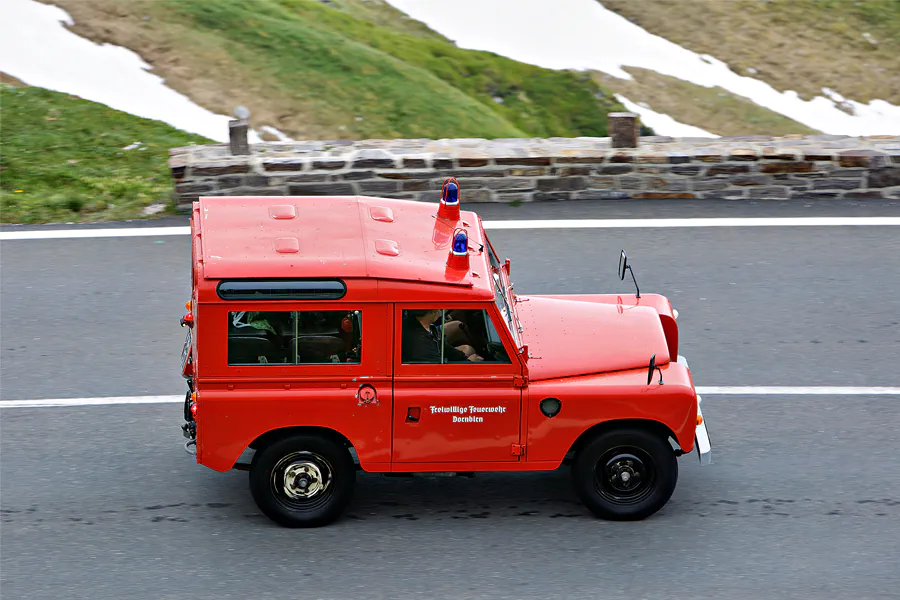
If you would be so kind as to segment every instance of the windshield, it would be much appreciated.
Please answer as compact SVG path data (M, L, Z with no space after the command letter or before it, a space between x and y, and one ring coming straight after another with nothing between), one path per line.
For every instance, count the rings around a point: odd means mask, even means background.
M521 345L518 328L516 322L516 316L514 313L514 303L509 293L509 287L505 286L500 262L487 235L483 233L486 246L492 271L495 294L495 301L517 345Z
M492 245L488 239L486 234L484 234L484 238L486 243L490 264L493 269L500 269L501 264L493 249Z
M515 334L516 328L513 320L512 311L503 290L501 278L499 273L494 273L495 301L499 309L501 314L506 321L511 331Z

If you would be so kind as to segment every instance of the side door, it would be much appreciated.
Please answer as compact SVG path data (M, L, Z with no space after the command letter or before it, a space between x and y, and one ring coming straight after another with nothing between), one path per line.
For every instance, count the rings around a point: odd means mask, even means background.
M523 385L522 366L508 337L497 333L507 331L494 305L455 305L397 304L394 313L394 349L393 353L394 399L392 461L394 466L431 463L474 462L510 462L519 460L516 446L520 444L521 430L520 423Z

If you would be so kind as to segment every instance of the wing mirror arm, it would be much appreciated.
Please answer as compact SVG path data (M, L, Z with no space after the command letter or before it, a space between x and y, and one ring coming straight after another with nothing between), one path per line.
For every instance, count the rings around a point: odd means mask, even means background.
M636 298L640 298L640 293L638 285L631 266L627 262L627 256L624 250L622 250L620 256L618 269L618 273L620 280L624 280L626 270L630 273L636 289Z
M655 360L656 356L657 355L653 354L650 359L648 371L647 384L650 385L653 379L654 371L659 371L659 378L658 385L664 385L661 368L657 366Z

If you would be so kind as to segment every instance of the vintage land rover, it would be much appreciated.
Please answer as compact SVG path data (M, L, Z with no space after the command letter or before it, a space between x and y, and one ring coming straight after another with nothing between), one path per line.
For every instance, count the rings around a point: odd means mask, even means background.
M468 474L489 471L549 471L568 463L577 495L594 514L605 519L642 519L658 511L673 494L678 474L677 457L696 449L702 465L710 462L710 443L688 364L678 353L677 313L663 295L637 293L602 295L517 295L512 288L509 260L500 262L476 213L461 210L458 181L449 179L436 203L366 197L204 197L192 207L192 291L182 323L188 330L182 353L182 373L188 385L184 408L185 449L201 464L220 472L236 468L249 471L250 492L262 512L279 525L294 527L324 526L339 517L352 497L357 470L387 474ZM624 251L618 260L620 280L630 270Z

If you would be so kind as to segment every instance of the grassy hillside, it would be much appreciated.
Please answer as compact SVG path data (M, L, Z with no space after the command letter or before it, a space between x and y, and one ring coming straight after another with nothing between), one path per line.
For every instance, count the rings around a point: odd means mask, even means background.
M729 64L737 73L762 79L780 91L794 90L807 99L821 94L822 88L830 88L851 99L865 103L877 98L900 105L900 0L695 0L676 2L672 0L600 0L605 7L618 13L651 32L698 53L707 53Z
M80 222L141 218L143 208L155 203L171 204L172 180L167 167L168 150L172 147L210 142L200 136L185 133L160 122L139 118L84 99L39 88L19 87L0 83L2 135L0 143L0 221L5 223ZM141 141L141 146L128 150L123 148Z
M230 115L237 104L251 108L253 126L271 125L297 138L496 137L606 135L606 113L623 108L592 78L584 74L552 71L522 64L488 53L459 49L421 24L401 16L385 3L356 0L336 0L329 5L313 0L218 0L211 2L176 0L53 0L75 18L75 31L93 40L127 46L142 55L171 86L211 110Z

